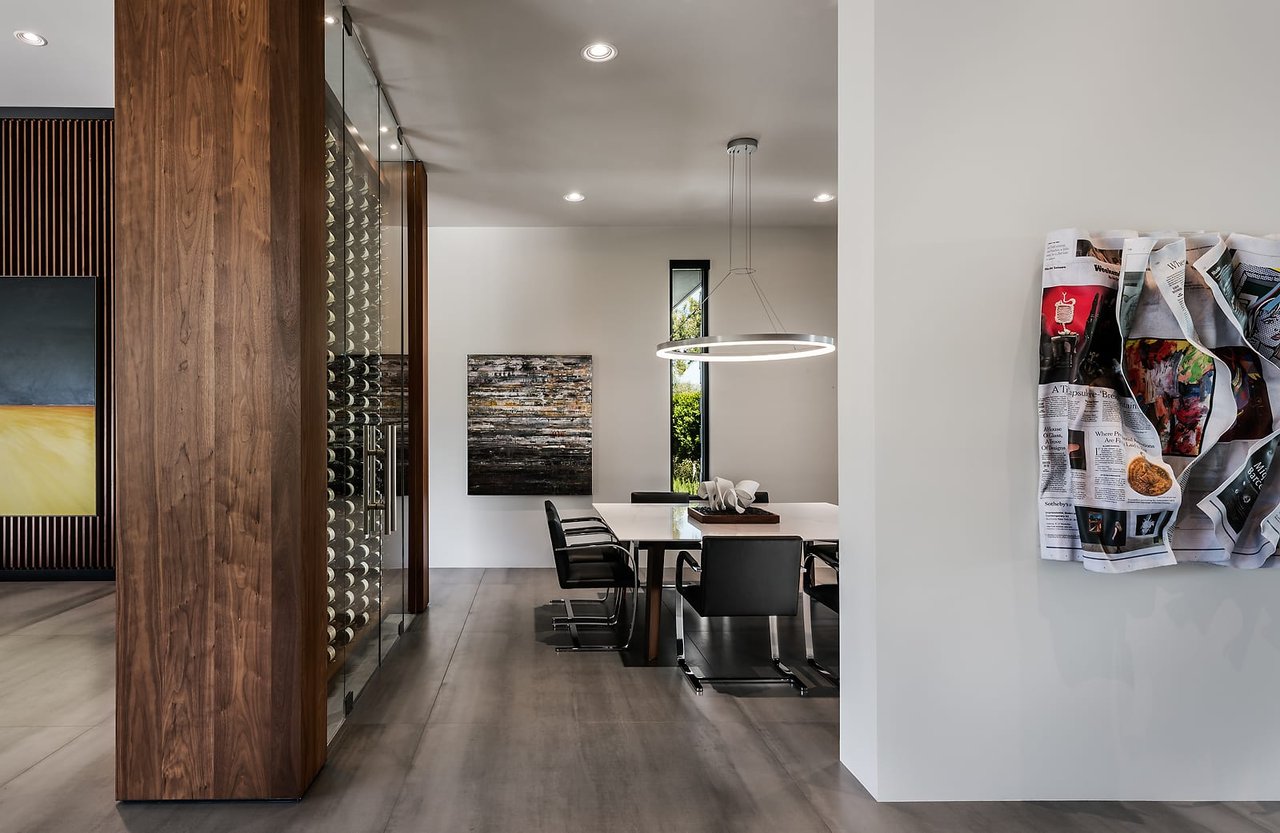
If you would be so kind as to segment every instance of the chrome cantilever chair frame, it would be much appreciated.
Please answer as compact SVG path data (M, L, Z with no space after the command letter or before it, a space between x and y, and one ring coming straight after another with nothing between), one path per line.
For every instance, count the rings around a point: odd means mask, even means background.
M549 604L562 604L565 609L565 615L553 617L553 629L563 629L575 626L590 628L606 628L615 626L619 621L618 617L621 593L610 587L599 599L576 599L579 604L599 604L606 610L606 615L576 614L573 609L574 600L567 597L549 600ZM571 553L575 551L585 554L592 554L593 548L612 543L627 551L627 559L635 570L636 559L633 550L629 547L625 547L615 540L610 542L571 544L564 548ZM610 606L611 597L614 603Z
M836 572L838 586L839 566L838 558L834 560L819 550L812 548L806 548L803 565L803 587L804 591L803 608L803 624L806 658L807 664L835 686L839 688L839 677L817 660L815 654L812 627L812 610L815 600L810 590L814 587L814 560L819 560ZM836 542L813 542L818 545Z
M780 652L777 615L768 615L771 664L779 677L709 677L698 674L689 665L685 656L685 597L681 591L685 585L683 581L683 569L687 564L694 572L701 573L703 569L688 551L681 551L678 557L676 571L677 598L676 635L677 665L697 695L704 694L704 684L783 684L793 686L802 697L808 688L780 658Z
M578 628L611 628L616 626L618 609L623 603L623 595L620 588L615 597L614 608L608 617L573 616L572 601L567 598L563 601L569 616L553 620L553 628L558 629L563 628L568 630L573 646L560 646L556 648L557 653L566 652L583 652L624 651L629 649L634 633L639 587L639 574L634 556L630 549L617 544L606 543L597 545L571 545L559 551L564 552L580 551L593 546L599 549L611 548L625 553L627 562L632 572L632 591L628 630L625 642L620 645L582 645ZM601 601L607 600L609 590Z

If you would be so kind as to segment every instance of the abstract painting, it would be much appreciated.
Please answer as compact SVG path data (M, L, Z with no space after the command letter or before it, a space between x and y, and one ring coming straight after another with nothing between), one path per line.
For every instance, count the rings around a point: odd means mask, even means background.
M67 277L47 278L0 278L0 515L93 515L97 513L97 293L96 279Z
M468 355L468 495L589 495L592 491L592 357L568 355Z

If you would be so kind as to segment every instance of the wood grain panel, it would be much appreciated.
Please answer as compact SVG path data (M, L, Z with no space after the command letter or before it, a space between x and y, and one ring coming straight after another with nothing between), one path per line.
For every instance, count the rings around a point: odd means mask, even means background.
M116 0L117 180L117 309L121 326L116 356L120 458L117 503L118 589L117 794L122 800L298 798L322 765L325 751L324 630L325 419L323 229L323 7L319 0L272 0L230 5L214 0Z
M0 571L38 570L44 579L50 570L109 570L115 567L112 529L114 452L111 365L112 334L111 291L113 283L113 121L105 118L0 118L0 281L6 277L97 277L100 296L99 362L99 513L95 516L0 517Z
M409 163L407 181L408 294L409 342L406 352L410 357L410 369L408 414L410 423L409 518L408 612L415 614L425 611L429 602L429 506L428 423L429 419L427 385L428 334L427 225L427 173L422 162Z

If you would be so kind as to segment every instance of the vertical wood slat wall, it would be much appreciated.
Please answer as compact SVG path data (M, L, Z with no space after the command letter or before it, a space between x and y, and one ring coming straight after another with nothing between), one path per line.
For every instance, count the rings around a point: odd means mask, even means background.
M0 281L8 277L97 277L100 313L98 362L99 476L99 514L95 516L0 516L0 570L112 570L115 565L112 538L112 473L114 469L111 374L111 298L113 271L113 120L102 118L0 118Z

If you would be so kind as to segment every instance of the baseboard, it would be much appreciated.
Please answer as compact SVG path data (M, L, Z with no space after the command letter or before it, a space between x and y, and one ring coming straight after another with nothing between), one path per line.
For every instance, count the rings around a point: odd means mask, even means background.
M7 570L0 569L0 582L43 581L115 581L115 570L89 569L65 569L59 570L49 569Z

